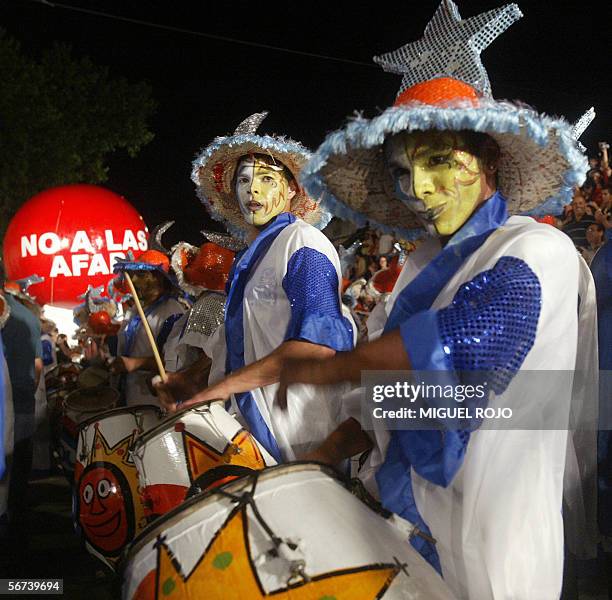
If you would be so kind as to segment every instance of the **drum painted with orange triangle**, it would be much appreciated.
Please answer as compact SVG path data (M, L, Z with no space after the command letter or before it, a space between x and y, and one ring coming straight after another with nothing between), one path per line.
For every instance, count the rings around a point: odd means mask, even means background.
M218 403L196 405L172 416L140 438L134 445L134 461L139 474L140 483L145 505L146 515L150 522L182 503L190 493L196 493L228 482L234 479L275 464L274 460L252 435Z
M406 521L386 518L354 496L331 469L313 463L295 463L270 468L238 479L217 490L194 497L147 528L129 549L123 569L123 600L194 600L253 600L269 598L273 600L396 600L400 599L447 600L453 597L441 577L407 542L412 527Z
M123 550L147 524L140 492L137 472L131 456L132 446L137 437L160 422L159 407L144 405L110 410L84 422L79 431L73 495L73 515L76 529L83 536L87 550L113 569Z

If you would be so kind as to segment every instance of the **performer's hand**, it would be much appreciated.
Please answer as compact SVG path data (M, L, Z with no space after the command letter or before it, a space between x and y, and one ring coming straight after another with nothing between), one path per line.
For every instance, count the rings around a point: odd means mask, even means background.
M122 374L130 372L127 362L129 361L129 357L119 356L113 359L109 364L109 369L112 374Z
M299 460L317 462L326 464L335 467L337 463L336 462L336 457L332 455L327 453L323 448L319 448L306 454Z
M165 374L167 379L163 382L159 376L154 377L152 383L161 404L170 412L176 410L176 404L184 402L188 400L199 391L193 387L192 379L182 372L169 372Z
M174 413L177 409L177 404L170 392L167 383L163 383L160 376L158 375L153 378L151 382L161 407L169 413Z
M98 345L95 339L91 337L88 337L83 346L83 355L85 359L90 361L96 357L97 357L99 352Z

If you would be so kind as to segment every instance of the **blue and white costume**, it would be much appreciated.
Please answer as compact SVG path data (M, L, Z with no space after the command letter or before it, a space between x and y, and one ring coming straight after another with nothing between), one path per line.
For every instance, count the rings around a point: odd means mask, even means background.
M367 220L381 230L407 238L424 237L423 224L398 190L382 147L394 134L432 131L485 133L500 149L497 163L482 166L496 169L498 191L479 206L443 247L430 221L429 236L408 259L387 303L376 308L367 324L372 335L399 330L415 382L428 384L487 383L489 391L479 403L465 399L463 407L511 408L514 417L506 428L490 419L462 424L440 418L437 429L383 431L384 424L372 424L376 441L365 476L371 486L374 473L383 506L410 520L424 534L411 537L411 543L438 569L457 597L478 600L509 598L544 599L560 597L565 544L582 554L594 547L595 390L597 357L593 282L587 267L564 234L525 216L507 216L529 211L538 214L559 208L584 179L587 163L577 144L577 132L564 120L540 115L528 107L494 100L479 54L502 31L522 16L514 3L464 20L452 0L443 0L420 40L375 58L385 69L404 76L395 105L369 121L360 117L327 137L303 172L303 182L311 193L332 193L328 201L337 214L362 226ZM427 406L443 405L440 398L428 398ZM356 414L347 404L347 414Z
M238 163L245 156L264 154L283 166L297 183L301 171L312 154L300 143L283 136L256 134L257 129L268 113L252 114L238 126L232 135L216 138L194 161L192 176L200 198L212 217L221 221L236 238L252 240L246 250L237 256L230 273L224 326L219 327L204 350L213 360L209 380L212 385L231 372L264 358L288 340L300 340L342 351L353 349L355 329L348 311L345 316L340 297L341 272L339 258L331 243L320 231L332 217L315 198L297 185L288 212L281 213L262 230L246 223L237 199L234 180ZM293 460L314 449L339 425L341 388L322 389L311 386L294 386L287 394L287 411L280 410L275 401L278 385L274 384L236 395L232 399L233 406L258 440L278 462Z
M579 289L580 274L586 269L566 235L526 217L508 218L502 212L494 223L482 217L504 201L496 195L469 222L475 235L463 238L461 229L442 251L436 239L428 240L410 257L384 310L388 317L386 331L399 326L414 372L441 370L451 373L475 369L488 373L496 388L487 406L511 408L520 419L511 430L488 429L492 424L483 423L476 431L414 431L376 432L383 466L378 470L377 479L383 504L432 534L437 541L435 548L418 536L413 543L442 572L446 581L461 597L489 597L546 598L558 595L563 566L563 521L561 512L568 431L528 429L537 426L543 416L552 413L567 427L572 400L571 379L580 345L580 352L591 353L595 344L593 322L593 289ZM532 389L542 377L515 377L518 371L566 371L563 376L552 373L549 389ZM581 311L591 318L578 322L578 297ZM460 256L454 266L448 256Z
M340 267L338 255L329 240L314 227L288 213L283 213L268 225L237 260L232 271L224 325L215 336L216 346L209 351L213 358L211 380L222 369L227 373L265 357L287 340L299 340L327 346L337 351L351 350L353 346L353 323L344 315L340 299ZM288 411L280 410L275 402L278 385L274 384L233 396L233 407L246 422L254 435L279 462L293 460L318 446L340 423L340 390L336 387L324 389L306 385L292 386L287 397Z
M164 295L144 310L145 314L160 353L163 352L164 346L175 323L186 311L186 307L174 297ZM118 335L118 356L147 357L152 357L153 355L145 330L137 313L133 313ZM148 383L151 378L151 373L147 371L136 371L125 375L125 392L126 402L128 406L143 404L159 405L157 398L150 391Z

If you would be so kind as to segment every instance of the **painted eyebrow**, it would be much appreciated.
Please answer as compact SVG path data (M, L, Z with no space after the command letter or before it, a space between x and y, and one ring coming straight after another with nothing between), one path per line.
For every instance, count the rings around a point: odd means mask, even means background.
M434 147L421 146L413 152L411 156L413 158L428 154L435 155L441 155L446 156L452 154L453 148L448 146Z

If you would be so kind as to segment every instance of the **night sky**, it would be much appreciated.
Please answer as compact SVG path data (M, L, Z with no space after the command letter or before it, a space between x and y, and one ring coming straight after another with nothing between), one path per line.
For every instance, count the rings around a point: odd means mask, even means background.
M149 81L159 108L150 125L156 137L134 160L120 152L110 159L110 178L105 185L130 200L143 215L150 228L165 219L177 219L177 225L167 241L171 244L179 238L199 243L198 229L211 224L197 198L189 174L194 154L216 135L229 134L243 117L266 108L270 113L261 131L285 133L315 149L328 131L336 130L355 109L364 110L367 117L392 104L401 77L384 72L371 62L371 57L419 38L438 4L436 0L392 2L277 2L201 1L199 9L186 2L127 0L65 0L69 5L185 29L352 60L367 64L353 64L257 48L90 15L26 0L3 0L0 4L0 26L20 40L25 51L33 54L57 41L71 43L76 55L87 55L97 64L110 66L112 74ZM518 3L525 16L500 36L482 54L496 98L520 99L549 114L564 115L572 122L593 104L599 116L581 139L592 155L597 154L597 141L610 139L610 119L609 2L553 2L541 0L523 0ZM465 0L457 2L463 18L501 6L493 0Z

